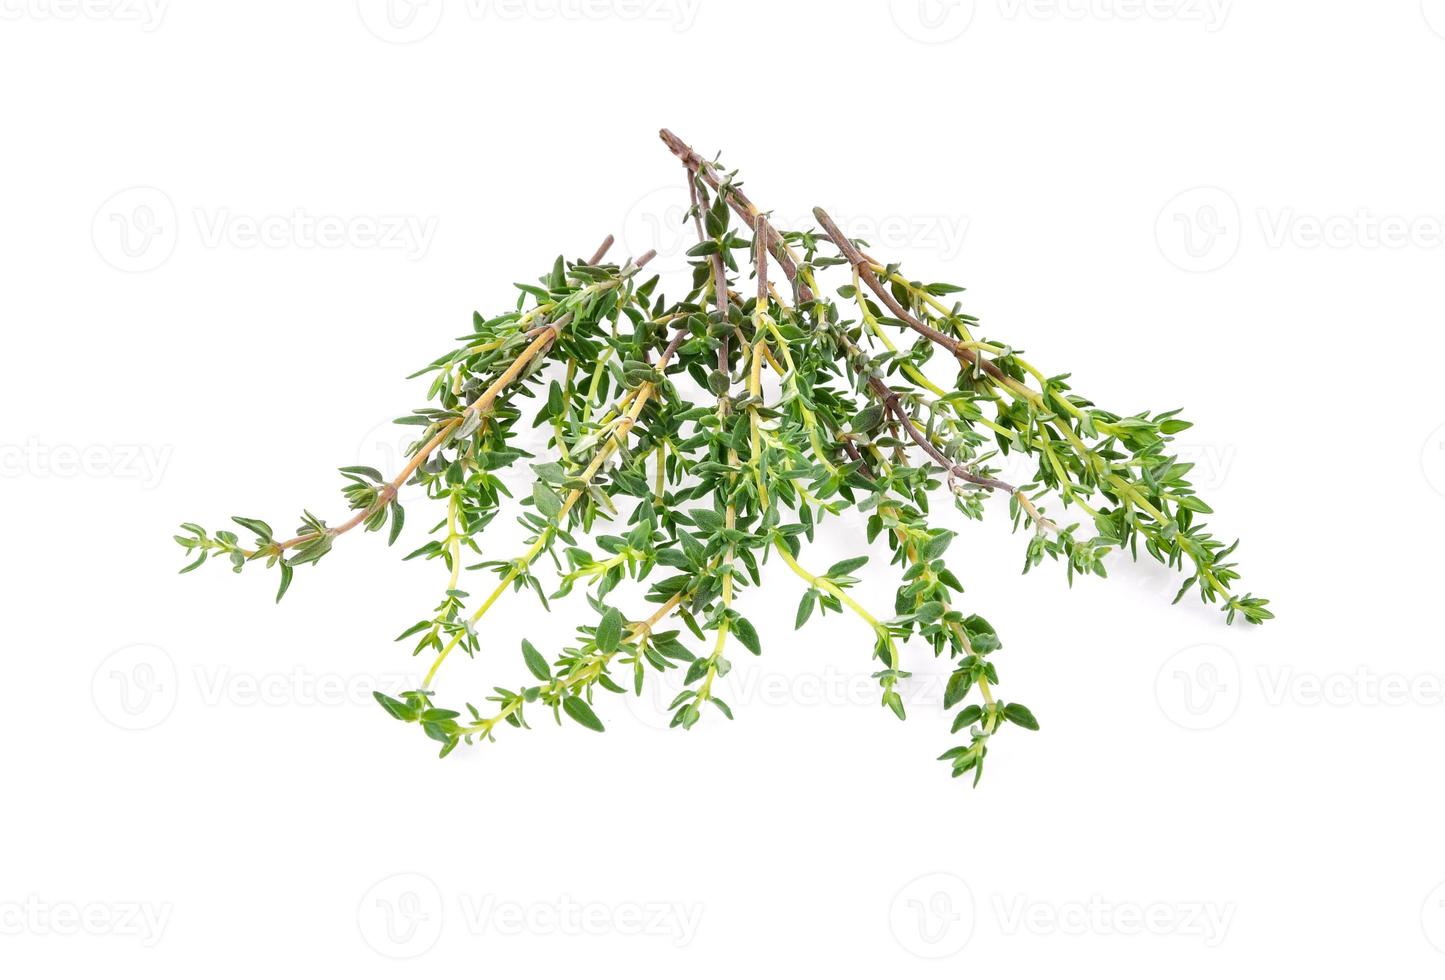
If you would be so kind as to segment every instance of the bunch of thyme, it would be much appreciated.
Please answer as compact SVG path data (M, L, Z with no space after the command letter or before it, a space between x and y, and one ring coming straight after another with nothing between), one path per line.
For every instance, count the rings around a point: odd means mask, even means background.
M996 697L999 636L989 621L961 606L962 583L944 559L955 534L930 523L930 503L942 490L964 516L981 520L988 496L1006 496L1014 528L1027 533L1024 572L1047 561L1062 563L1068 575L1106 575L1105 556L1117 549L1144 553L1184 575L1176 602L1189 592L1252 624L1271 618L1267 600L1238 592L1232 551L1200 521L1209 511L1169 443L1190 425L1175 412L1116 415L1071 390L1066 374L1045 374L1008 343L981 335L978 322L950 298L960 287L912 279L845 236L821 207L816 230L776 229L731 173L664 130L661 138L688 171L691 277L680 300L667 301L656 277L642 279L652 253L619 263L606 263L611 237L588 260L558 260L535 284L523 283L515 307L491 317L474 314L471 333L413 377L431 375L427 406L396 421L419 430L402 471L389 478L369 467L343 467L351 518L333 527L306 511L294 537L280 538L261 519L233 518L255 541L246 547L237 532L185 524L176 539L195 559L183 572L221 555L238 572L255 563L279 569L278 602L299 566L320 562L340 535L357 527L398 535L405 520L398 489L414 483L444 515L409 559L440 562L447 579L436 606L397 637L431 662L419 690L374 695L392 717L416 725L447 754L461 744L492 740L499 725L526 729L528 708L599 731L597 692L641 694L651 675L682 670L685 684L670 706L672 726L690 728L709 711L733 717L714 689L737 647L759 656L762 641L744 610L771 555L802 582L795 627L828 612L855 615L866 631L882 705L902 719L908 647L922 647L953 662L944 701L967 740L942 754L954 775L981 776L991 740L1003 726L1038 729L1028 707ZM456 711L436 703L435 684L449 657L483 653L478 623L508 592L532 591L543 605L581 586L594 615L578 626L575 643L550 656L521 640L523 680ZM827 520L851 508L865 516L868 542L883 537L900 577L891 612L871 612L853 593L864 556L813 568L805 553ZM527 539L518 555L466 564L505 503L514 507ZM554 456L540 461L515 445L524 410ZM999 478L999 458L1018 454L1034 466L1030 482L1016 487ZM625 580L643 584L649 610L626 610L608 599ZM463 571L496 578L480 600L462 588ZM531 482L514 506L509 488Z

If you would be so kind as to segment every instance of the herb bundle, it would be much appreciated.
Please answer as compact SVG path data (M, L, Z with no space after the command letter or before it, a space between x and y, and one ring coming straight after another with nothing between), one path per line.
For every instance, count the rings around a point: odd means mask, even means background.
M461 744L493 740L500 725L526 729L529 710L599 731L598 692L638 695L664 671L683 671L685 684L670 706L672 726L691 729L708 712L733 717L714 689L739 649L759 656L763 641L744 612L769 558L800 583L796 628L828 612L856 617L874 661L881 705L904 718L899 686L919 648L951 659L944 707L959 708L951 729L967 737L941 755L954 774L980 779L991 741L1004 726L1039 728L1027 706L996 697L999 636L990 622L961 603L962 582L944 558L955 535L930 523L930 503L941 496L969 518L982 519L987 497L1006 496L1014 528L1027 535L1023 569L1059 562L1069 575L1106 575L1105 557L1117 548L1145 554L1183 574L1176 602L1189 592L1252 624L1271 618L1267 600L1237 591L1232 551L1199 521L1210 512L1169 443L1190 425L1175 412L1118 415L1071 391L1067 375L1045 374L1008 343L981 336L978 322L950 298L960 287L912 279L847 238L821 208L816 230L779 229L749 200L736 176L664 130L660 135L688 173L691 279L680 299L668 301L657 277L643 278L652 253L614 264L606 260L611 238L587 260L558 260L503 313L474 316L471 333L416 375L430 375L429 405L396 421L419 430L402 471L390 477L365 466L343 467L351 518L333 527L307 511L294 537L280 537L261 519L232 518L255 542L247 547L236 532L186 524L176 539L194 559L183 572L221 556L238 572L256 563L279 570L278 602L298 568L327 558L337 538L359 526L397 539L405 517L397 492L407 483L421 487L440 515L426 542L406 558L439 562L446 579L438 605L397 637L431 663L419 690L374 695L385 711L440 743L443 757ZM532 592L543 605L580 587L593 611L570 646L550 655L521 639L521 681L456 710L437 699L436 682L450 657L484 653L478 622L510 592ZM883 540L900 577L889 612L871 610L855 591L864 556L820 569L808 563L809 544L848 508L866 516L867 541ZM527 541L518 554L466 564L504 505L516 510ZM1029 458L1033 478L1018 487L999 479L999 460L1012 454ZM542 429L552 459L538 459L515 445L520 424ZM609 600L623 582L640 583L648 609L625 608ZM496 580L479 596L464 588L463 572ZM515 505L508 484L528 485Z

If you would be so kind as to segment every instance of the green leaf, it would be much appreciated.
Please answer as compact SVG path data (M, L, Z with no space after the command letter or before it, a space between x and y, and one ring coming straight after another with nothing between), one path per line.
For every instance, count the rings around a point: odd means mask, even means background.
M374 691L373 696L382 707L394 718L407 722L415 721L419 716L420 712L407 704L378 691Z
M705 532L710 534L721 530L724 526L724 518L714 510L692 509L689 514L695 524Z
M884 407L879 404L873 404L862 410L853 416L850 427L853 432L868 433L876 429L882 424L884 417Z
M951 708L966 696L972 685L972 676L968 670L958 670L951 674L945 690L944 703L944 709Z
M795 629L800 629L807 621L814 610L817 594L815 590L809 589L802 595L795 619Z
M266 522L255 519L251 519L233 516L232 521L256 534L258 538L265 542L273 541L274 535L272 529Z
M1039 724L1035 717L1029 709L1020 703L1011 703L1003 706L1003 714L1006 719L1014 724L1029 730L1039 731Z
M567 715L583 726L594 731L600 732L604 731L604 726L587 703L579 697L569 696L563 700L563 709Z
M294 571L292 566L283 562L279 564L280 570L280 583L278 591L275 598L275 602L279 603L291 584Z
M926 541L920 550L920 559L924 561L931 561L941 557L951 543L954 537L954 532L944 531L936 534Z
M375 468L368 466L356 465L358 466L349 466L340 468L339 472L345 475L355 477L365 477L377 483L384 483L384 476Z
M284 561L293 566L309 563L316 563L332 549L334 539L330 533L322 533L300 550Z
M883 704L892 710L895 715L901 720L906 720L906 716L904 706L901 697L896 690L888 690L883 696Z
M615 609L609 609L603 617L596 631L595 640L597 648L604 653L613 653L618 649L620 644L623 624L623 619L619 611Z
M549 520L556 520L560 513L563 505L561 497L547 484L538 480L533 487L533 500L538 510Z
M403 527L405 519L404 509L398 501L394 499L390 503L391 513L391 524L388 539L388 546L394 545Z
M761 651L758 634L752 624L744 617L736 616L732 624L732 631L739 641L751 652L755 655L760 655Z
M981 719L983 711L980 705L975 704L968 706L958 713L950 731L955 733L976 723Z
M547 660L528 640L523 639L521 644L524 661L528 669L538 680L547 681L551 679L551 673Z

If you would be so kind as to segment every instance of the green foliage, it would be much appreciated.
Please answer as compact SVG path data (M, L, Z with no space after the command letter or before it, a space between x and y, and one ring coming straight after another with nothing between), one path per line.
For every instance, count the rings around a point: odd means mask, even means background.
M1181 570L1182 589L1252 624L1271 618L1266 600L1237 592L1233 552L1201 522L1210 512L1170 443L1189 426L1176 412L1116 414L1073 392L1068 375L1045 375L1010 344L978 336L978 321L949 299L960 287L912 279L864 254L817 211L823 230L773 230L728 174L664 134L690 174L693 273L674 301L640 274L650 255L620 264L559 258L502 313L473 316L470 333L412 377L429 376L428 404L396 420L417 430L404 471L390 478L364 465L341 468L350 520L333 527L306 512L294 536L280 541L266 522L233 518L255 543L246 547L237 532L184 524L176 540L193 559L183 572L221 556L238 572L257 562L280 569L279 601L298 567L325 560L339 536L357 527L398 538L406 518L396 495L403 484L416 485L443 515L406 559L441 563L447 582L435 607L396 637L432 662L419 690L375 696L386 712L441 744L441 752L494 739L497 726L526 729L528 709L598 732L605 728L594 706L601 693L638 695L668 671L681 671L683 687L669 707L672 727L691 728L710 710L730 719L733 711L712 689L730 671L729 644L761 656L765 642L743 609L773 556L802 582L794 628L835 613L859 618L882 705L902 720L909 659L922 649L950 662L944 703L968 741L943 753L955 776L981 777L991 740L1006 726L1035 732L1040 724L1027 706L997 699L999 633L964 605L961 580L946 558L957 533L938 525L930 508L943 496L969 519L983 519L989 497L1005 497L1014 528L1025 535L1023 571L1058 562L1068 578L1105 575L1118 550ZM452 653L497 655L477 629L482 616L511 592L530 591L544 607L580 588L591 608L570 644L550 655L521 639L523 683L456 710L435 705L434 682ZM888 557L898 582L890 615L876 617L856 598L865 554L814 572L803 563L821 528L848 510L865 519L867 543ZM526 542L516 556L483 559L480 538L505 507L519 522ZM999 479L999 462L1010 455L1028 458L1032 477L1017 488ZM517 444L523 424L542 433L550 458L540 460ZM464 573L496 580L477 598L461 587ZM681 640L686 630L707 652L696 654ZM629 615L639 595L654 608Z

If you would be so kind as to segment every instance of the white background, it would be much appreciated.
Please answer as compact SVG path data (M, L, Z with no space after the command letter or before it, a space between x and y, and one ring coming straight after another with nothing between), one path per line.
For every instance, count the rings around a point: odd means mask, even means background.
M7 796L0 822L0 970L12 976L413 975L417 967L467 975L735 976L800 970L929 977L1006 968L1012 976L1219 977L1236 971L1434 976L1445 963L1438 612L1445 442L1437 367L1444 350L1440 92L1445 81L1445 3L965 0L946 3L583 0L385 5L1 0L0 407L7 666L0 724ZM930 659L915 650L918 685L906 724L876 706L866 634L839 616L791 632L798 585L779 565L740 605L763 632L764 658L739 653L726 695L739 717L666 732L655 707L601 700L605 736L545 724L440 762L418 732L386 719L368 692L405 689L418 667L391 638L436 601L439 569L396 560L429 524L416 506L402 546L354 534L275 607L271 577L210 566L181 579L175 524L253 514L288 529L303 505L333 520L343 511L336 465L395 463L390 419L422 403L425 382L403 380L527 278L617 232L619 254L659 246L663 271L680 268L681 169L655 136L661 125L743 170L753 197L788 221L821 203L919 278L957 280L988 330L1118 411L1183 407L1198 424L1181 438L1247 578L1280 617L1261 629L1231 627L1192 600L1170 608L1175 576L1125 562L1069 591L1058 567L1019 577L1023 546L1002 515L966 528L950 554L974 610L1001 630L1001 695L1031 705L1044 730L1001 734L977 791L933 759L951 743ZM520 637L555 649L576 620L513 595L485 622L494 647L445 678L456 701L521 677ZM853 522L812 563L863 552ZM858 594L887 609L893 587L880 575ZM509 515L489 557L512 554ZM343 229L319 242L307 229L323 218Z

